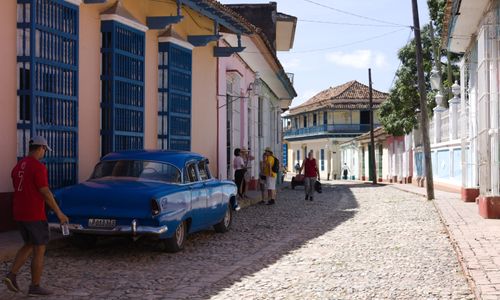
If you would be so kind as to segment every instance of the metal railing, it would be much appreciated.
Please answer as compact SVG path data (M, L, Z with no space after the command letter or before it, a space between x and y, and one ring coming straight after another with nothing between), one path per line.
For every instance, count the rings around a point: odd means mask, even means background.
M286 137L299 136L303 136L318 135L332 133L364 133L370 130L370 124L325 124L323 125L315 126L303 128L285 130L284 135ZM381 124L374 124L374 128L379 127Z

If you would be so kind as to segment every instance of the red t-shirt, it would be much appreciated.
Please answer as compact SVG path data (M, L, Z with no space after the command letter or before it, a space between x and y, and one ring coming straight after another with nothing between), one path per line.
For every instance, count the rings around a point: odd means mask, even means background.
M305 177L317 177L318 172L317 171L316 160L314 159L305 159L304 166L304 173Z
M13 209L13 216L16 221L46 221L45 202L43 195L39 191L39 189L48 186L48 181L47 170L44 164L43 164L33 157L27 156L18 162L12 171L11 175L14 188Z

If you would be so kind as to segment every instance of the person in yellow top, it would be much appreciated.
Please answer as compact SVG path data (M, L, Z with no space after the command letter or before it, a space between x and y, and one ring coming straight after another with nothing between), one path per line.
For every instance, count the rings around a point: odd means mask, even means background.
M266 187L268 192L268 196L269 202L268 200L267 205L271 205L275 204L276 194L276 179L277 173L273 172L272 167L273 167L275 158L274 159L273 153L270 147L266 147L265 149L265 153L266 157L264 168L264 174L266 177Z

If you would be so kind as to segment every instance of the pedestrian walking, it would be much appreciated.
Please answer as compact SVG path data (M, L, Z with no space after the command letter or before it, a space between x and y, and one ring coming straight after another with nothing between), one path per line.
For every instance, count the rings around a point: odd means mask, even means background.
M251 180L251 171L252 167L251 163L255 158L250 154L250 150L248 150L244 147L242 147L241 150L241 154L243 158L244 162L244 166L246 170L244 174L244 179L242 185L242 194L244 198L249 198L247 194L248 189L250 180Z
M299 162L297 162L294 168L296 173L298 173L300 169L301 165L300 166Z
M313 156L313 151L311 150L308 154L307 158L303 162L301 167L299 171L299 176L304 169L304 176L305 196L305 200L313 201L314 192L314 188L317 178L318 182L320 180L320 176L318 167L317 162Z
M45 138L40 136L35 136L29 142L29 154L17 163L11 173L14 190L13 203L13 216L18 225L24 244L18 251L10 271L4 279L4 282L9 290L16 292L20 291L16 278L19 270L23 266L30 256L32 256L31 265L31 284L27 295L34 296L51 295L51 291L40 286L46 247L49 240L49 230L45 210L46 204L54 211L62 224L68 223L68 218L61 210L57 204L49 188L47 171L46 166L39 161L45 156L47 151L51 151Z
M346 163L345 162L342 168L343 172L343 179L346 180L348 179L348 174L350 171L350 170Z
M268 200L267 205L274 205L276 197L276 182L277 172L279 169L279 164L277 169L275 166L275 160L276 160L270 147L266 147L265 150L266 155L266 159L264 167L264 174L266 177L266 184Z
M234 156L235 156L233 161L234 175L235 184L236 184L238 191L238 195L242 200L243 198L243 188L242 186L244 181L244 177L246 170L244 161L242 156L241 155L241 149L237 147L234 151Z

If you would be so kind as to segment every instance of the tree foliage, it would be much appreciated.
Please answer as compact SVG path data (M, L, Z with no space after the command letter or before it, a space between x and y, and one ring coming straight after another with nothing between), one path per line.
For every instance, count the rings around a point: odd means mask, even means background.
M413 39L398 51L398 57L401 62L401 67L397 70L394 85L390 90L388 99L382 103L379 109L380 120L386 131L391 134L397 136L410 133L418 124L418 116L417 111L420 106L418 88L418 82L415 41ZM423 62L426 84L428 111L432 114L432 109L435 105L434 99L435 93L431 91L429 79L430 72L432 68L435 56L435 50L437 50L437 59L443 67L443 85L445 90L451 86L453 77L458 79L459 75L458 67L453 63L458 60L458 56L452 56L447 54L446 50L442 50L434 47L440 44L440 38L442 31L442 25L444 14L445 0L428 0L428 5L431 18L436 27L434 31L434 39L432 38L430 25L428 24L423 27L421 31ZM443 57L446 57L446 62L441 62ZM449 72L445 71L449 66ZM448 99L446 93L444 99Z

